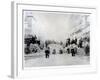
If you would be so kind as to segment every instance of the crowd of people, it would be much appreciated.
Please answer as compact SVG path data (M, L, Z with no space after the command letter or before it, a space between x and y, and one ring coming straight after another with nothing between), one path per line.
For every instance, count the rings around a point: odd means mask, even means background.
M67 39L65 44L62 42L61 42L58 44L62 46L63 47L59 49L59 54L67 53L68 54L72 54L70 55L74 56L81 53L82 52L78 53L78 50L82 49L83 50L85 54L83 55L89 56L90 54L90 44L89 37L83 37L85 38L76 39L78 38L72 39L69 38ZM46 46L46 50L45 53L47 59L49 57L50 53L50 49L49 46ZM52 54L56 54L57 53L56 49L53 49ZM47 43L46 45L48 45ZM48 54L48 57L47 56Z
M47 58L49 58L50 54L54 54L54 55L58 53L61 54L65 53L70 54L73 56L77 55L78 53L79 55L78 50L81 49L82 49L87 57L88 56L90 55L90 40L89 39L91 38L87 37L79 38L75 38L71 39L71 38L66 39L66 42L60 42L52 41L48 40L43 43L42 44L41 40L37 39L37 37L35 36L30 37L32 38L25 38L25 41L24 42L26 46L25 47L25 54L36 53L39 51L42 51L40 50L44 51L46 59ZM48 45L53 44L62 46L63 47L58 50L60 51L58 51L54 48L51 52L50 46ZM35 46L36 45L38 46Z
M89 55L90 51L90 47L89 43L90 45L89 37L86 37L78 39L76 38L71 40L70 37L68 40L67 38L66 47L68 47L67 50L67 52L72 54L72 56L76 56L74 55L77 54L79 49L83 49L85 53L85 55Z

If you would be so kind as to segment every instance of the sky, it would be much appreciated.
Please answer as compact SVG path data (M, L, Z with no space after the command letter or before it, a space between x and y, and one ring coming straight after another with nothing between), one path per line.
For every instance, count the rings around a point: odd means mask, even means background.
M86 19L85 21L86 14L72 13L62 13L50 12L30 11L24 11L24 26L25 34L29 34L30 33L34 35L34 34L39 38L43 40L49 40L62 41L66 39L69 35L72 30L72 29L81 24L85 24Z

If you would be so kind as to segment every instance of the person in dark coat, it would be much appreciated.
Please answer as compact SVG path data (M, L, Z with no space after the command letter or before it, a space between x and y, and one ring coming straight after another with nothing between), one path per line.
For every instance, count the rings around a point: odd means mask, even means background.
M67 48L67 51L69 55L70 53L70 48Z
M56 54L56 50L54 48L52 54Z
M45 51L45 57L48 58L49 58L50 52L50 48L48 46Z
M79 45L78 46L79 48L83 48L83 42L82 37L79 41Z
M59 51L60 54L63 54L63 50L61 48Z
M86 45L85 50L86 55L89 56L90 49L89 45Z
M75 56L75 51L73 47L71 50L72 57L73 56Z

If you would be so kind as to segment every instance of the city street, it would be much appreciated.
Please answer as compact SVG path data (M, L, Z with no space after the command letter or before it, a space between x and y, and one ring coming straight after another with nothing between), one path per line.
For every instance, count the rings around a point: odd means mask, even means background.
M41 55L37 56L37 59L35 56L35 58L31 56L31 58L25 60L25 67L29 67L42 66L55 66L68 65L82 65L89 64L89 56L81 56L77 55L73 57L72 58L71 54L63 53L65 54L58 54L54 55L52 53L49 58L45 58L45 55Z

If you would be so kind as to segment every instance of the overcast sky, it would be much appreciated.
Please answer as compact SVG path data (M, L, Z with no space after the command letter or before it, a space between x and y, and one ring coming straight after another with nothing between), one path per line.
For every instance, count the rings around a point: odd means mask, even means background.
M46 40L50 39L51 40L55 40L60 41L65 40L68 36L68 32L69 34L71 30L76 26L80 24L85 24L85 20L84 20L86 16L85 14L81 14L77 13L78 14L74 13L61 13L47 12L31 11L24 11L24 25L25 33L29 33L32 32L30 33L35 34L42 39Z

